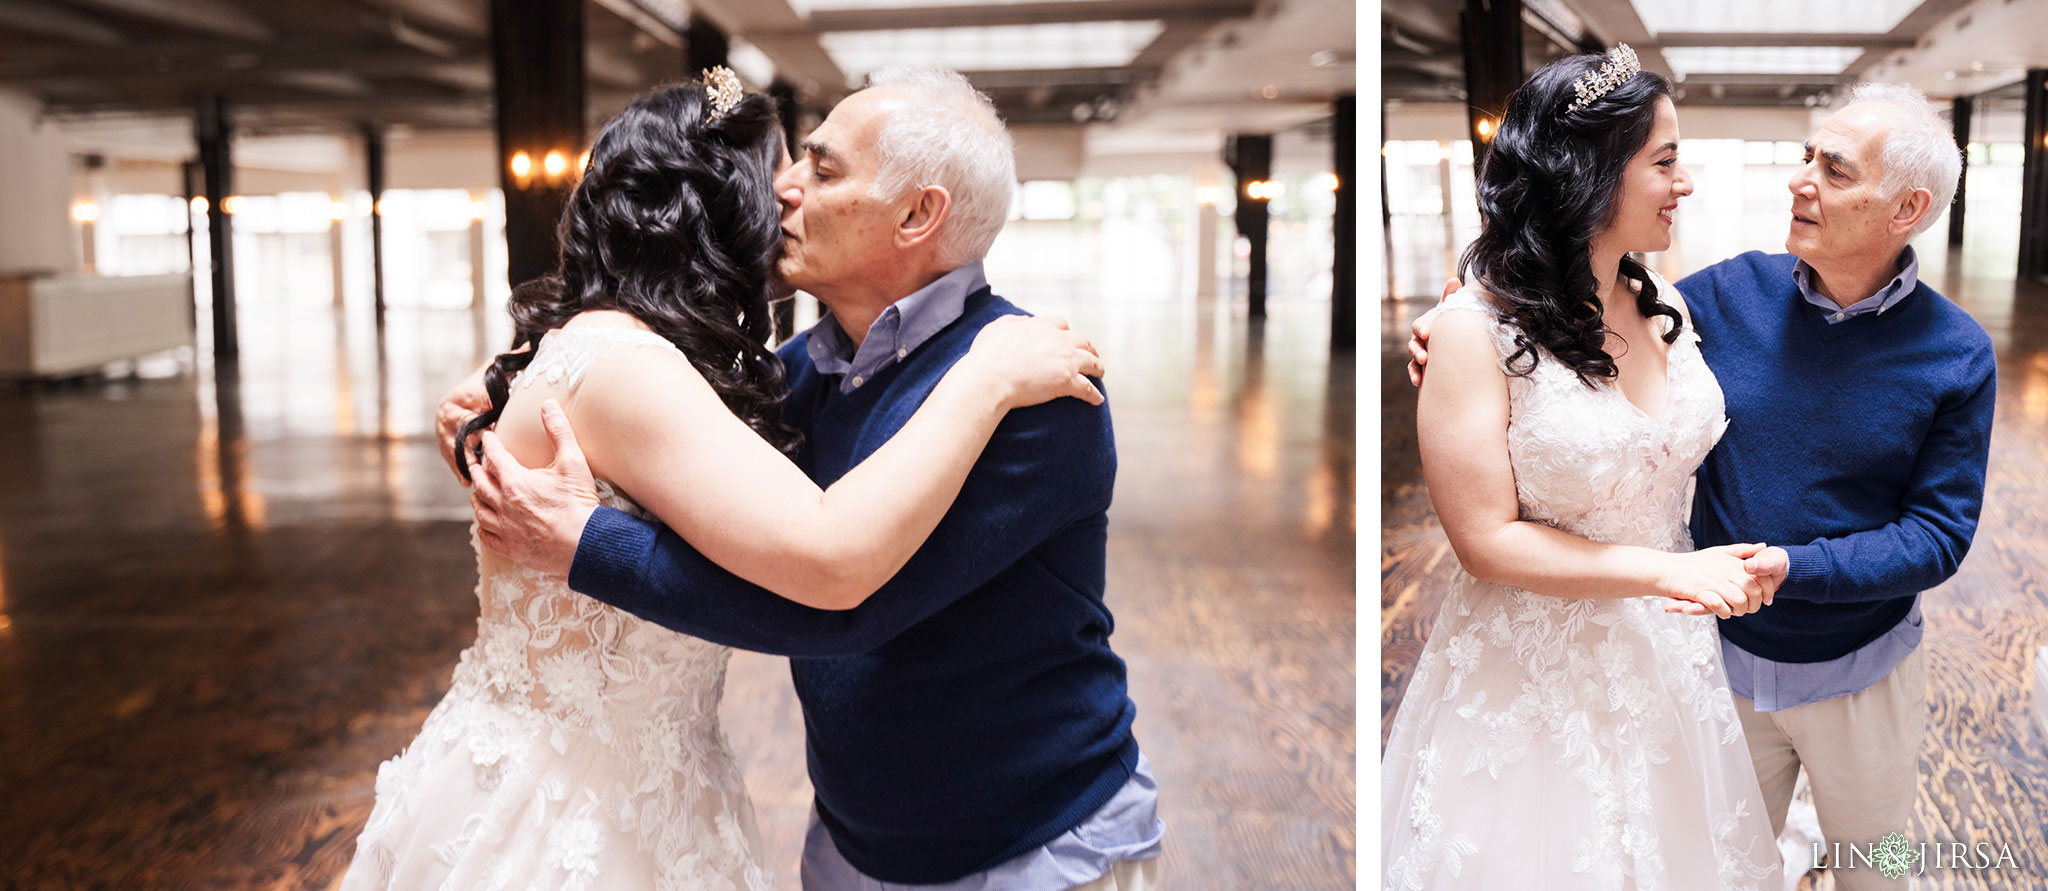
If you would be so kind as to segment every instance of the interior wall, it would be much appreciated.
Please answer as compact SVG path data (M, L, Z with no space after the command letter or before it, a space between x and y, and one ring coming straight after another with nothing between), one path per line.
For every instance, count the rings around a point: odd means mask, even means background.
M0 89L0 210L0 266L0 272L35 270L70 272L81 262L76 226L70 218L71 194L71 161L65 140L55 127L38 121L40 106L36 99Z

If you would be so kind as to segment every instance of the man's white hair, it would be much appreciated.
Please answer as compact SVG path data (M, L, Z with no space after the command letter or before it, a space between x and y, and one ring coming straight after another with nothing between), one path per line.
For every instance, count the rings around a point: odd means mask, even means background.
M1887 201L1915 188L1930 191L1933 205L1911 233L1916 236L1931 228L1953 201L1962 169L1962 155L1954 140L1951 124L1942 119L1935 105L1913 88L1899 84L1865 82L1854 85L1851 102L1884 104L1896 110L1898 116L1885 140L1882 155L1884 173L1879 192Z
M983 259L1008 218L1016 178L1013 141L990 100L958 72L937 67L894 66L871 73L866 86L910 90L916 99L909 108L886 115L876 142L882 167L869 195L886 200L897 199L914 189L940 185L951 197L950 215L937 235L939 261L949 269Z

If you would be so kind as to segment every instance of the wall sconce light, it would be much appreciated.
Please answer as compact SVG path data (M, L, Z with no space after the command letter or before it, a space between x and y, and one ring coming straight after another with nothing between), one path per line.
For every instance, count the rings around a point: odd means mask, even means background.
M1308 187L1315 191L1326 191L1335 192L1340 188L1341 183L1337 175L1332 172L1326 172L1317 175L1309 181Z
M512 153L508 166L517 187L522 190L534 186L536 178L541 180L541 184L550 187L560 185L563 179L571 174L570 159L565 150L551 149L541 155L537 163L534 155L523 150ZM583 168L588 162L588 153L584 152L574 173L580 177Z
M1221 203L1224 193L1223 189L1219 186L1202 186L1195 189L1194 196L1198 206L1214 206Z
M95 204L88 202L83 202L72 206L71 215L74 220L81 223L89 223L95 221L99 215L99 209Z
M208 213L209 205L207 199L202 196L196 196L190 200L190 208L192 214L201 215Z
M224 214L232 215L237 213L241 204L241 196L227 196L222 203L222 210Z
M1475 126L1478 135L1483 142L1489 142L1495 132L1496 124L1491 118L1481 118Z
M1246 184L1245 193L1248 198L1255 200L1269 200L1280 197L1285 193L1284 185L1275 181L1255 180Z
M526 151L517 151L510 157L509 168L519 188L524 189L528 187L531 181L534 165L531 157Z

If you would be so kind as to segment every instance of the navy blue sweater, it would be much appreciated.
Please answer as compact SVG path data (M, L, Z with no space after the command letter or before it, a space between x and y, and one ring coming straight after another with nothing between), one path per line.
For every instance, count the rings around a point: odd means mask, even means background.
M601 508L583 533L568 581L574 589L670 628L729 646L790 656L792 678L806 718L807 758L819 816L847 861L871 877L901 883L937 883L984 870L1053 839L1081 822L1124 785L1138 761L1123 661L1108 646L1114 619L1105 604L1107 518L1116 466L1109 411L1073 398L1009 412L970 473L954 505L904 569L861 606L849 611L812 610L739 579L712 563L669 529ZM962 318L848 395L811 365L802 335L779 350L792 383L784 417L807 437L797 461L820 486L828 486L898 432L990 320L1023 311L983 289L968 297Z
M1996 358L1989 336L1967 313L1923 282L1894 308L1833 324L1801 296L1793 276L1795 257L1750 252L1700 271L1678 283L1701 335L1703 355L1724 390L1730 425L1699 471L1691 528L1698 548L1756 540L1784 547L1790 558L1790 572L1770 608L1719 623L1724 638L1749 652L1778 662L1807 663L1838 659L1882 635L1906 617L1918 594L1952 577L1970 546L1981 509L1994 407Z

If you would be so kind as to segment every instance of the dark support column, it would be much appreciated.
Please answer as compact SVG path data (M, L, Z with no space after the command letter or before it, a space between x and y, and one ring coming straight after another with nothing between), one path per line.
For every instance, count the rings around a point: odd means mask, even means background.
M382 204L385 175L385 150L384 135L379 127L366 123L361 129L364 145L367 170L366 180L372 208L371 217L374 311L375 324L381 330L385 323L386 303L384 286Z
M2034 69L2027 72L2025 82L2024 143L2019 270L2020 277L2048 281L2048 69Z
M230 221L225 205L232 192L232 168L230 148L233 128L231 113L223 97L216 93L200 95L196 108L194 130L207 207L211 276L213 348L216 362L233 363L238 355L238 345Z
M1267 274L1267 247L1269 208L1267 200L1251 197L1248 190L1252 183L1271 181L1272 137L1268 135L1238 134L1232 137L1226 152L1226 162L1231 168L1236 180L1236 207L1234 217L1239 233L1249 240L1250 251L1247 289L1250 318L1263 319L1266 315Z
M799 117L801 110L796 87L786 80L777 79L768 87L768 92L775 102L781 121L787 149L794 155L798 136ZM795 301L793 297L772 304L773 338L779 344L793 336L795 323Z
M691 77L698 77L701 71L716 66L729 64L729 41L724 32L702 15L692 15L684 32L685 74Z
M1334 246L1331 344L1334 351L1355 350L1357 308L1355 287L1356 259L1356 95L1344 95L1336 99L1333 126L1334 171L1337 178L1333 219Z
M584 3L579 0L490 0L491 28L499 173L505 200L509 282L515 287L553 271L559 262L555 230L574 181L576 160L583 150L585 106ZM559 156L560 173L549 173L546 161L551 152ZM514 160L523 153L526 161L523 173Z
M1952 99L1952 114L1954 139L1958 149L1962 151L1962 166L1953 204L1948 210L1949 216L1948 244L1952 247L1961 247L1963 243L1966 205L1966 189L1969 161L1967 151L1971 136L1973 103L1973 97L1964 96Z
M1475 175L1481 168L1487 146L1504 113L1509 95L1524 80L1522 0L1464 0L1464 9L1460 16L1467 95L1468 121L1473 145Z

